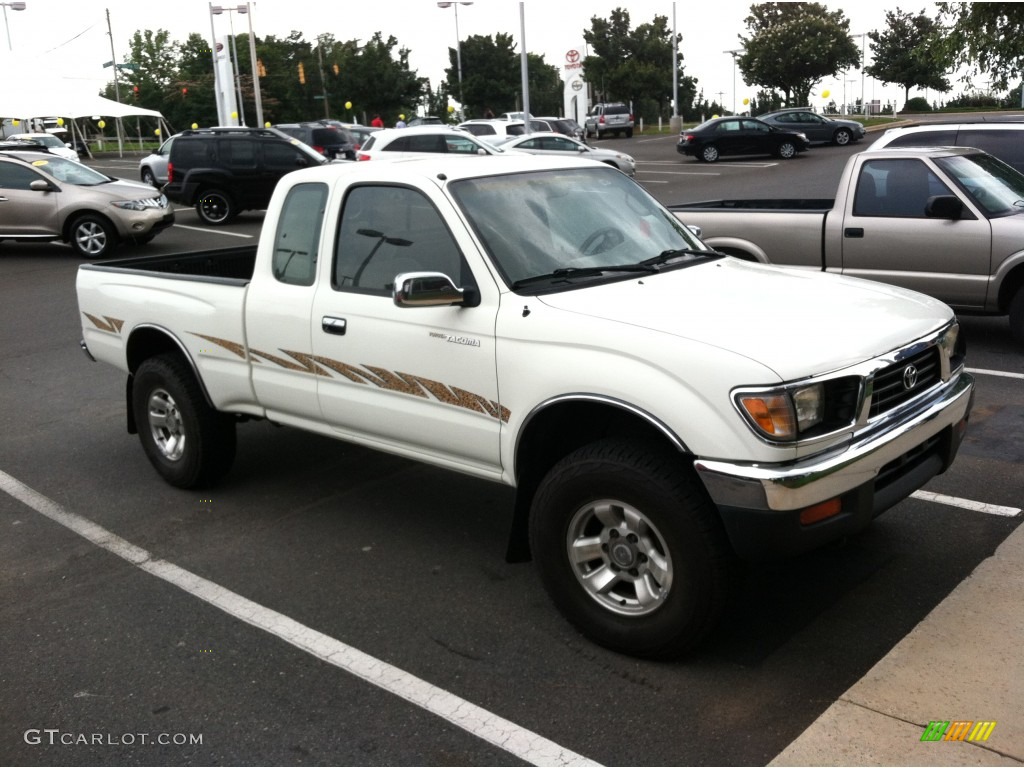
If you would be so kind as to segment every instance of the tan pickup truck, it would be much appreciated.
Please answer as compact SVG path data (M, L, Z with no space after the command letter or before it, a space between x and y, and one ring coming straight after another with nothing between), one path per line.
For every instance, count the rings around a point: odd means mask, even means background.
M970 148L907 148L866 151L852 156L843 172L835 200L782 199L720 200L674 205L669 208L688 225L699 228L705 242L717 250L749 260L817 269L870 279L917 290L946 302L962 314L1008 315L1013 338L1024 345L1024 175L986 153Z

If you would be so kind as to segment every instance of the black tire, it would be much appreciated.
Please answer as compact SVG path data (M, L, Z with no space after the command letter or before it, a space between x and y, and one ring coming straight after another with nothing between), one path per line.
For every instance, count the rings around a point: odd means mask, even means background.
M237 215L233 200L228 194L218 189L210 189L202 192L198 197L195 204L195 209L201 220L210 225L221 225L227 223Z
M628 128L627 130L626 128L625 134L626 138L632 138L633 134L633 130L632 128Z
M704 162L711 163L716 162L720 156L717 146L713 144L708 144L699 150L698 159Z
M160 187L156 180L155 176L150 168L146 167L141 170L141 181L146 184L156 187Z
M796 146L793 142L785 141L780 143L776 151L777 156L783 159L791 159L797 156L798 151Z
M841 146L847 146L852 140L852 134L848 129L840 128L834 133L833 140L834 144Z
M1016 293L1009 306L1009 319L1011 334L1015 342L1024 346L1024 286L1017 289Z
M171 485L181 488L198 488L212 485L230 469L234 459L236 447L235 423L232 417L218 412L207 403L195 377L181 357L174 355L162 355L145 360L134 375L132 391L133 412L143 450L158 473Z
M97 214L82 214L72 221L68 230L68 241L79 256L89 259L98 259L106 257L118 245L118 234L112 223L104 217Z
M727 601L734 559L718 514L702 486L678 455L668 455L641 443L607 440L584 446L555 465L540 484L530 512L530 544L544 584L554 603L579 631L601 645L620 652L648 658L674 658L696 647L716 625Z

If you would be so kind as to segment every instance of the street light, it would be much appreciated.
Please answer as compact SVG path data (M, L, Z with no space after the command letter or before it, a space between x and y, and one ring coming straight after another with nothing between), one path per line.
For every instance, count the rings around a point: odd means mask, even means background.
M735 115L736 113L736 60L737 54L743 53L743 49L738 49L734 50L723 51L732 55L734 65L733 72L733 107L732 114Z
M3 8L3 13L9 52L13 51L12 47L6 9L9 7L14 11L22 11L26 9L26 2L18 0L13 0L10 2L0 2L0 4Z
M459 5L473 5L473 0L454 0L449 2L436 2L439 8L446 9L450 7L454 8L455 23L457 43L457 70L459 89L459 96L460 104L464 104L462 84L461 45L461 40L459 34L457 9Z

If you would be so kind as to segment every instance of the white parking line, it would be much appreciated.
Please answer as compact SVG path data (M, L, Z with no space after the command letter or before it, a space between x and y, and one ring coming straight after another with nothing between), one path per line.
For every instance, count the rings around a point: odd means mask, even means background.
M200 232L218 234L227 236L251 239L259 235L253 235L228 231L221 229L198 227L185 225L174 223L173 227L185 229ZM179 210L192 210L190 209L176 209Z
M1018 508L989 504L926 491L918 491L912 494L913 498L962 508L983 513L1009 517L1014 517L1020 514L1022 510Z
M1024 379L1024 374L992 370L984 369L977 369L967 368L966 370L971 373L990 375L1000 377Z
M469 733L533 765L544 766L600 766L594 762L400 669L384 662L164 560L154 560L149 552L119 537L87 519L73 513L0 470L0 489L46 517L143 570L222 610L232 616L269 633L316 657L436 715Z

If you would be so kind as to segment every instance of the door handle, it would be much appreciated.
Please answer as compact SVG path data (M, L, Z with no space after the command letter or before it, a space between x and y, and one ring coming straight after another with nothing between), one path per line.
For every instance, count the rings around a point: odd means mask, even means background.
M851 238L864 238L864 229L859 227L855 228L853 227L849 227L844 229L844 237Z
M346 331L347 321L343 318L324 316L322 319L322 330L326 333L337 335L345 335Z

